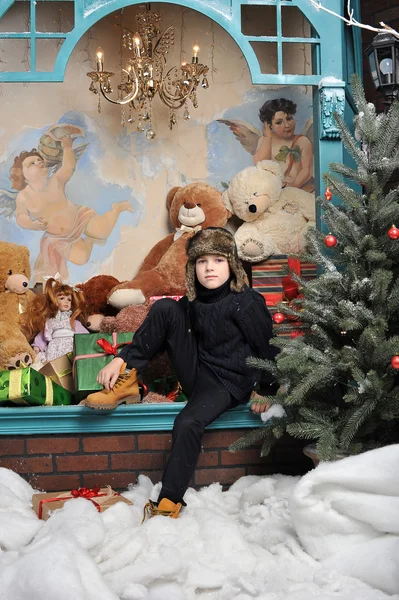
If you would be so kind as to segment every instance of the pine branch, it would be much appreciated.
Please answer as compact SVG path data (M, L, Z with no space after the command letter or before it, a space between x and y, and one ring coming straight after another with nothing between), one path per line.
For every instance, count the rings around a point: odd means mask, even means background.
M374 398L372 399L368 399L363 405L352 410L347 411L347 420L340 437L340 447L346 451L356 434L359 428L370 415L376 407L378 401Z

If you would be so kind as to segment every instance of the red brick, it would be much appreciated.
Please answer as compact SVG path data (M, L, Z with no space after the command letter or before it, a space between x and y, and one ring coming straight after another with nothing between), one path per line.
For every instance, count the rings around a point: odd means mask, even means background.
M215 466L219 465L219 453L216 451L213 451L209 452L201 452L201 453L198 460L197 466L200 467Z
M218 482L222 484L232 484L241 477L245 475L245 469L241 467L242 468L208 469L204 470L202 469L195 471L195 485L209 485L213 483Z
M131 454L119 454L111 456L111 466L112 470L127 469L131 470L152 469L159 469L163 467L163 453L133 453Z
M123 436L116 436L109 436L87 437L83 439L83 448L85 452L110 452L129 451L135 449L135 440L133 435Z
M6 468L10 469L18 473L49 473L53 471L53 466L51 457L40 457L24 458L19 458L6 458L8 459L0 458L0 466Z
M231 444L238 439L244 434L246 430L216 430L218 431L206 432L201 443L204 448L227 448Z
M40 438L35 438L27 439L27 454L49 454L72 453L79 451L79 438L61 438L50 436L52 437Z
M137 436L138 440L138 450L170 450L172 442L172 437L171 433L169 434L153 434L149 435L145 434L141 434Z
M102 471L108 469L109 456L105 455L88 455L84 456L80 455L81 456L68 456L64 457L60 456L56 457L56 463L58 472L74 471L78 472L83 471Z
M50 491L66 491L80 487L80 477L77 473L76 475L34 475L29 478L28 481L33 488L37 490Z
M96 485L103 487L109 485L115 490L126 490L129 484L135 484L137 479L135 472L113 472L100 473L83 474L83 486L92 488Z
M271 456L266 457L262 458L260 455L260 449L247 449L233 452L224 449L221 453L221 465L246 465L257 464L267 462L271 462Z
M20 455L24 454L24 439L6 438L0 438L0 455L9 456L16 455Z

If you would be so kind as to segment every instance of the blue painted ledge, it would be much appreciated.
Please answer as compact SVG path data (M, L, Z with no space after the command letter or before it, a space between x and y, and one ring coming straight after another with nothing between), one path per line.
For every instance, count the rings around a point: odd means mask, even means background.
M97 411L81 406L33 407L0 408L0 435L15 435L73 433L84 433L168 431L172 429L175 417L183 407L183 403L168 403L160 404L122 405L110 412ZM228 429L251 428L261 425L260 418L251 412L248 404L239 406L225 413L207 428L210 429Z

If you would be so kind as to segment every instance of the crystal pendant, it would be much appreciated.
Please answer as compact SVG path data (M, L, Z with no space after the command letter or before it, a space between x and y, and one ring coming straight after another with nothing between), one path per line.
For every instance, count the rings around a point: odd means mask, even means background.
M98 113L101 113L101 95L99 95L98 98Z
M128 119L128 123L130 123L130 124L134 122L135 120L132 114L133 113L130 113Z
M145 121L148 121L150 118L150 116L148 112L146 112L143 117L144 122Z
M124 106L122 106L121 113L121 125L124 126L125 126L126 123L125 112Z
M209 88L209 84L207 79L205 76L202 81L201 86L202 88L207 89Z
M191 118L191 116L188 110L186 108L183 114L183 119L187 121Z
M142 123L140 119L137 125L136 129L141 132L144 131L145 128L144 128Z
M149 141L150 140L154 139L156 135L154 131L152 129L148 129L146 133L146 137Z
M94 85L94 81L92 81L90 85L89 90L90 91L95 94L99 93L98 92L98 90L95 84Z

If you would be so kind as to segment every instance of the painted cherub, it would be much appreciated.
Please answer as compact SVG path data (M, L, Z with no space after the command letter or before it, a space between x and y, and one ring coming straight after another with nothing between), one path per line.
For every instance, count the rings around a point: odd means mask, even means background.
M33 149L29 152L21 152L15 159L10 171L10 177L13 189L17 190L15 211L16 221L19 226L28 230L45 231L40 244L40 252L34 268L34 280L39 281L46 275L54 275L57 271L63 279L68 279L67 261L81 266L88 261L95 243L103 244L112 231L122 211L133 211L130 201L115 202L109 211L100 215L92 208L78 205L68 199L65 193L65 187L75 171L77 160L85 149L85 145L72 149L73 137L85 135L83 129L67 124L59 124L51 128L42 136L54 141L55 158L48 157L47 147L39 146L39 150Z
M302 133L295 134L296 121L294 116L297 108L294 102L285 98L278 98L264 103L259 112L259 117L263 125L262 131L263 135L255 128L249 124L238 120L217 120L228 126L242 145L254 158L254 165L263 160L276 160L284 165L284 176L283 183L285 187L297 187L309 192L314 192L313 164L312 123L312 119L308 120Z

